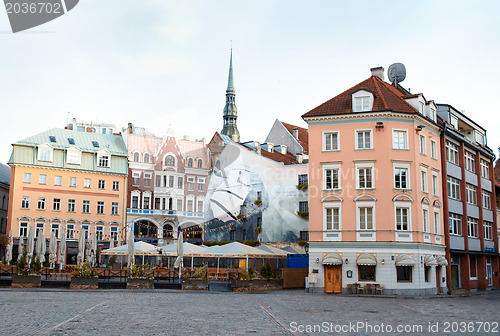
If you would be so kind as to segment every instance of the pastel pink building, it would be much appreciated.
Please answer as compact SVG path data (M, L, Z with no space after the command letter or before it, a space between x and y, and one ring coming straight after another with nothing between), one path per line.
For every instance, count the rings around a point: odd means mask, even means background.
M310 273L317 273L317 283L310 285L328 292L367 291L383 287L384 293L415 295L434 294L446 289L446 269L444 229L441 206L442 192L440 142L440 129L436 117L436 107L433 101L427 101L422 94L411 94L399 85L384 82L384 68L372 68L372 76L303 115L309 126L309 203Z

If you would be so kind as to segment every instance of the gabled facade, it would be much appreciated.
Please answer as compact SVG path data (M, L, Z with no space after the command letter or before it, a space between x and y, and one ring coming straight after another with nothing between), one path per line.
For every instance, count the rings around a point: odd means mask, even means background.
M309 226L310 248L309 273L318 273L318 283L314 286L328 292L343 293L355 283L384 285L384 293L415 295L434 294L446 290L445 229L443 222L440 143L440 128L436 121L435 106L421 95L414 97L400 86L394 86L384 81L383 68L373 68L371 77L306 113L302 116L309 126ZM422 102L425 108L418 108Z
M7 217L9 197L10 181L10 167L0 163L0 222L0 234L8 234L7 229Z
M187 240L200 242L202 238L201 226L203 222L204 200L208 183L209 160L207 147L203 140L197 141L192 141L187 138L178 141L171 132L164 138L156 136L141 128L129 124L128 128L124 136L127 144L129 156L129 188L127 216L128 230L133 230L135 238L155 244L162 245L177 237L178 230L183 230Z
M68 254L67 263L76 263L77 243L80 233L88 236L96 234L101 247L108 247L110 235L117 239L124 239L123 228L126 218L127 173L128 169L126 148L121 135L92 133L55 128L20 141L13 144L13 149L9 164L11 168L11 185L9 199L8 225L7 230L12 230L15 238L27 236L32 225L37 233L41 229L46 239L50 237L51 232L55 232L58 240L65 234L67 238Z

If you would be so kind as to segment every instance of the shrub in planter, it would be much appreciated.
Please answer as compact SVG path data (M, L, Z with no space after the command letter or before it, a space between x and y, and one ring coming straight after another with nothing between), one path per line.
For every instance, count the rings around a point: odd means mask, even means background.
M41 271L42 266L40 261L37 256L32 260L30 267L30 271L36 273Z
M308 188L308 184L299 184L295 187L299 190L302 191L306 191Z
M262 200L258 199L254 201L254 204L260 207L262 204Z
M297 215L301 217L307 217L309 216L309 212L307 211L297 211Z
M268 280L269 279L273 276L272 270L268 260L267 259L262 267L260 272L263 277Z
M95 272L90 263L88 262L84 262L76 267L74 271L71 274L72 277L93 277L95 276Z

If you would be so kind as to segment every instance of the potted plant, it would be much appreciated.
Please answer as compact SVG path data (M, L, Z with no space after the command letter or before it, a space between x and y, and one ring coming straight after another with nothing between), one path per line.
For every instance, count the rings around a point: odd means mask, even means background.
M297 215L301 217L307 217L309 216L309 212L307 211L297 211Z
M13 274L12 281L13 287L39 287L41 284L41 276L35 273L36 272L41 270L41 264L37 257L32 260L31 267L29 270L26 267L26 251L24 250L22 255L19 260L17 269L19 274Z
M98 279L96 275L94 270L89 262L84 262L77 266L71 274L71 287L77 286L92 287L98 287Z
M254 204L260 207L262 204L262 200L258 199L254 201Z
M138 265L133 264L129 269L129 275L127 279L127 287L138 288L153 288L154 285L152 273L146 271L150 268L148 264Z

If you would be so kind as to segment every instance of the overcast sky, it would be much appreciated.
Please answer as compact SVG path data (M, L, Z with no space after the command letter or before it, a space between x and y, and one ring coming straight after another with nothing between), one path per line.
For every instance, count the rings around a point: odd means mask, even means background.
M397 1L271 0L257 1L83 0L72 11L53 21L25 32L12 34L5 10L0 12L0 106L3 127L0 133L0 162L7 163L11 152L11 143L54 127L64 127L69 118L113 123L122 128L129 122L163 135L171 123L178 137L188 134L193 138L209 137L221 129L229 62L230 40L233 40L233 58L238 124L242 140L264 141L275 119L305 127L301 115L370 76L369 68L381 65L387 70L391 63L403 62L408 74L402 85L416 93L422 92L428 100L451 104L487 129L488 144L496 153L500 142L500 121L498 99L500 63L500 1Z

